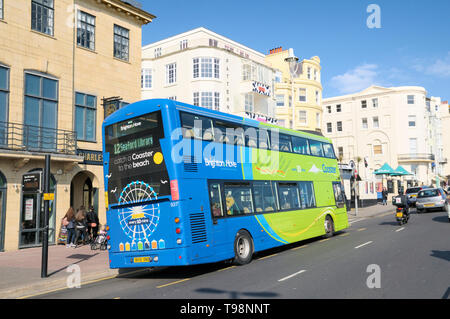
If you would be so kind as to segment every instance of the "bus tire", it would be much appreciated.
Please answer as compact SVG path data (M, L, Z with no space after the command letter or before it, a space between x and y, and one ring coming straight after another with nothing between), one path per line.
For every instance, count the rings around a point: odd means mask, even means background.
M334 223L332 217L329 215L327 215L324 221L325 237L328 238L332 237L334 234Z
M249 263L252 259L254 247L252 238L248 232L244 230L240 230L236 235L234 242L234 251L235 255L234 259L234 263L238 265L244 265Z

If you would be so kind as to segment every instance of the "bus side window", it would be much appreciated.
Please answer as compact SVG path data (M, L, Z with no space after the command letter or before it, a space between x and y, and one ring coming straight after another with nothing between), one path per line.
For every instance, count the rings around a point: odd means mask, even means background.
M322 157L324 157L322 146L322 144L320 141L310 140L310 143L311 155Z
M277 209L276 198L276 194L271 182L255 181L254 180L253 185L255 211L256 213L269 212L273 212Z
M325 157L330 158L335 158L335 155L334 150L332 144L327 143L323 143L323 148L325 155Z
M291 139L289 135L281 134L279 136L279 147L280 151L287 152L292 152L292 146Z
M190 138L201 139L210 141L213 139L212 124L211 119L202 116L198 116L193 114L181 112L181 117L183 137L186 138Z
M260 128L258 131L259 135L259 148L262 149L269 149L269 134L267 129Z
M295 136L292 136L293 150L294 152L299 154L310 155L309 147L307 139Z
M245 134L244 132L245 142L247 147L252 147L256 148L257 146L258 138L257 129L253 127L245 127Z
M278 183L279 195L279 199L280 209L282 210L286 210L299 209L300 207L300 202L298 188L297 183Z
M218 183L211 183L209 186L211 210L213 217L217 218L218 217L223 217L223 208L221 195L221 191L220 184Z
M304 209L308 208L312 208L316 206L313 183L311 182L299 182L299 186L301 203L301 208Z
M249 214L254 212L253 208L252 195L251 188L249 183L234 183L229 185L225 184L224 187L225 194L227 215L231 216L236 215Z

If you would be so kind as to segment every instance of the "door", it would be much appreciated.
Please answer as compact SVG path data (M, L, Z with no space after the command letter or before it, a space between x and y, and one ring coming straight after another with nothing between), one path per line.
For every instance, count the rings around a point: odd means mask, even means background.
M0 251L3 251L4 249L4 228L5 212L5 208L6 200L5 199L6 189L1 188L1 185L0 187ZM1 179L1 175L0 177Z
M20 231L20 238L19 247L24 247L35 246L37 243L37 231L39 223L39 214L37 214L38 208L40 204L38 193L33 193L31 194L23 194L22 199L22 209Z
M22 201L20 219L20 229L19 248L23 248L39 246L42 244L42 240L44 224L44 205L43 194L38 191L34 192L22 192ZM48 238L49 244L55 244L55 226L56 224L54 208L54 200L49 201L49 234ZM53 176L50 177L50 192L55 194L55 180Z
M227 219L225 218L224 209L225 209L223 201L222 191L223 183L217 182L210 182L208 186L208 190L210 202L210 207L212 218L213 223L212 227L212 231L214 250L217 254L221 252L226 252L226 249L223 249L230 240L227 236Z

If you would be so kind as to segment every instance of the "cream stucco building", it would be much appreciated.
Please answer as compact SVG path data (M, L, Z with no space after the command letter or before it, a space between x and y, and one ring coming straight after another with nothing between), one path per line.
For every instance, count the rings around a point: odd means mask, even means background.
M442 127L443 128L442 133L442 139L443 151L442 155L443 173L445 177L448 186L450 183L450 163L449 165L450 157L450 136L449 132L450 124L450 106L447 100L441 102L440 112Z
M23 176L41 172L44 166L44 154L51 154L51 187L55 197L50 206L50 243L56 243L61 220L70 206L75 208L93 205L99 215L101 224L105 224L105 214L102 160L101 152L102 148L101 124L105 116L125 102L133 102L140 99L141 46L142 25L152 22L153 15L141 9L139 5L117 0L0 0L1 7L0 26L0 251L37 246L41 244L43 220L43 200L41 192L22 188Z
M324 135L332 139L336 153L341 163L354 162L363 181L377 184L376 190L380 191L382 183L393 193L397 193L399 184L405 188L414 185L431 185L435 183L437 176L442 182L444 162L443 155L441 116L439 110L440 98L434 97L427 97L427 91L422 87L411 86L386 88L378 86L372 86L362 91L352 94L324 99L323 103L324 107L323 130ZM400 165L413 175L393 178L374 175L374 171L386 163L395 169ZM367 197L374 196L368 192ZM360 194L365 192L360 189Z
M273 85L275 70L265 65L263 54L223 36L204 28L197 28L144 46L142 50L142 99L167 98L211 109L273 123L275 122Z
M315 56L310 59L304 59L298 62L295 69L293 68L294 77L292 82L291 72L289 64L286 60L289 56L289 50L282 50L282 48L277 48L270 51L265 60L267 65L278 70L275 83L276 111L276 115L279 125L297 130L304 130L317 132L321 132L322 126L322 94L320 58Z

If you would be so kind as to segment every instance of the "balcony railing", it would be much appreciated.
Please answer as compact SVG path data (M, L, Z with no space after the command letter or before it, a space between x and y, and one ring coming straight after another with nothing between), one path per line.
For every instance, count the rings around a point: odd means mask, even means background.
M434 154L424 153L413 153L409 154L399 154L398 157L398 161L414 161L412 160L421 161L433 161L436 159L435 158Z
M0 149L5 149L19 151L54 153L72 155L76 155L77 144L76 133L77 132L64 130L41 127L8 122L0 122Z

